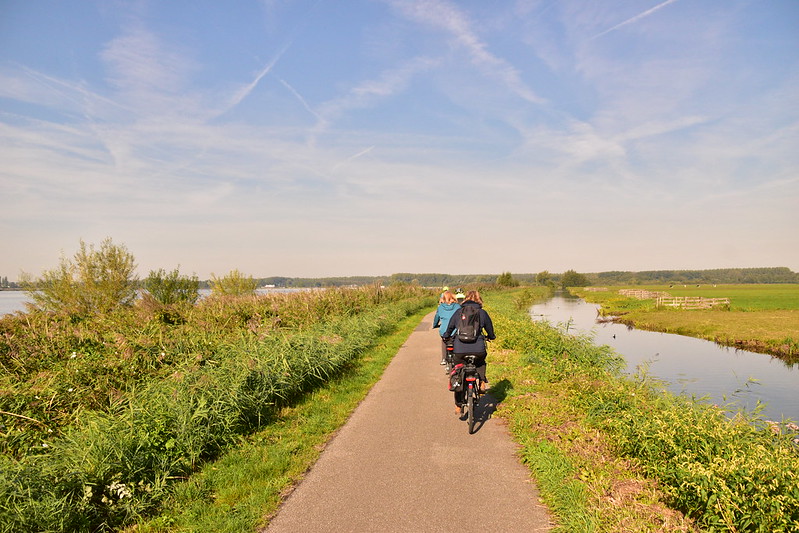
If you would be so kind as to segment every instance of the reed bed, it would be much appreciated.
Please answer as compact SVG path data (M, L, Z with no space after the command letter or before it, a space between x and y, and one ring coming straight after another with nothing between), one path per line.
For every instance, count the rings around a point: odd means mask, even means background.
M306 295L249 298L233 300L209 299L196 306L170 309L169 320L158 310L140 308L123 315L105 318L107 330L97 322L76 324L53 317L19 315L4 325L3 364L3 454L0 461L0 531L111 531L155 510L175 481L185 479L199 466L273 419L277 408L341 372L405 316L433 303L430 295L412 287L374 289L322 292ZM47 325L40 339L23 325ZM24 398L38 400L37 404L25 405Z

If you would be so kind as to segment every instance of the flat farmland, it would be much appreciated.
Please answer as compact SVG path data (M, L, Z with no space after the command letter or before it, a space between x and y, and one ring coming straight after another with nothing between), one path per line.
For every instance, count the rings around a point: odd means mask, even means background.
M799 284L703 285L674 285L607 287L607 291L591 292L580 289L572 291L588 301L601 304L603 314L618 316L619 321L641 329L678 334L711 340L724 345L776 355L790 361L799 361ZM667 293L675 297L729 298L730 305L716 308L691 310L657 307L654 299L639 300L621 295L617 291L625 288Z

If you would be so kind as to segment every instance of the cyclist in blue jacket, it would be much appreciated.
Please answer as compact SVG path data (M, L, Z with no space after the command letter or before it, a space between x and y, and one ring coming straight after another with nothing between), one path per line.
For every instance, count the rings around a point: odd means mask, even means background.
M442 346L442 356L441 365L446 364L446 337L444 337L445 330L449 323L451 318L461 306L456 301L456 299L452 292L445 290L440 297L439 304L434 317L432 327L434 328L440 328L439 332L441 336Z

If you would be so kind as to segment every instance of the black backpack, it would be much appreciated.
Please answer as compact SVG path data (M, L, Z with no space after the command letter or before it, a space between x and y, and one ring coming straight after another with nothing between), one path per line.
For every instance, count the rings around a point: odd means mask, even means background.
M465 305L457 312L460 313L457 328L457 336L460 342L471 343L476 341L482 330L480 322L480 308L476 305Z

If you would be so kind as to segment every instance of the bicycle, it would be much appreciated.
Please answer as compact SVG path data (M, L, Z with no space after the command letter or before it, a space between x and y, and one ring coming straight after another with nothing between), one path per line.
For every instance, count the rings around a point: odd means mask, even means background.
M442 340L445 344L446 351L445 360L445 372L448 376L450 374L454 366L453 358L454 344L454 339L452 337Z
M476 355L463 355L465 363L462 370L463 384L463 390L457 393L461 401L457 402L461 405L461 413L465 408L469 434L473 434L476 420L476 414L475 410L481 395L481 386L482 380L478 372L475 363Z

